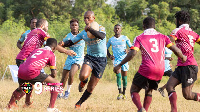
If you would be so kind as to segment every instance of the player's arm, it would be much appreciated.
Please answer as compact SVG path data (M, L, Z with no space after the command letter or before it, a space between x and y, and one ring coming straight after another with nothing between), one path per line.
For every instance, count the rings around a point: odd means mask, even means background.
M186 56L182 54L182 52L179 48L174 45L173 45L169 47L168 48L173 51L176 56L181 58L184 63L187 59L187 57Z
M123 65L132 59L137 53L138 50L139 52L139 48L135 47L132 46L130 49L130 50L126 57L122 60L120 64L118 64L115 68L114 66L114 70L113 70L116 74L117 72L121 67Z
M55 78L57 74L57 73L56 69L51 69L51 74L49 75L53 78Z
M114 60L114 56L110 54L109 50L107 48L107 56L112 60Z
M24 42L22 42L19 40L18 39L17 46L21 51L22 47L21 44Z
M56 50L57 50L61 53L64 53L71 56L76 56L77 54L72 50L68 50L64 48L60 45L57 45Z

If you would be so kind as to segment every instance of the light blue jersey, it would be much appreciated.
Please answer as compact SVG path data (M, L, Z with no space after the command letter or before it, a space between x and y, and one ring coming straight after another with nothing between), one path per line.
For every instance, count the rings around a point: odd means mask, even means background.
M112 49L114 57L115 58L113 64L115 66L121 63L121 61L125 58L127 54L126 55L125 49L127 49L127 44L130 48L132 45L128 37L123 35L122 35L118 38L114 37L114 36L109 39L107 43L107 50L112 44ZM121 66L121 69L124 71L128 71L129 67L128 62L126 63L125 64Z
M72 49L75 53L76 52L77 55L75 56L68 56L65 62L64 68L62 69L71 70L71 66L76 63L77 64L79 64L81 66L83 62L84 58L84 52L85 42L84 40L80 40L79 42L69 47L71 51ZM65 42L72 39L76 37L76 35L73 35L71 32L67 34L63 40L63 42Z
M19 41L24 42L25 38L26 40L27 34L31 32L31 30L28 30L23 33L22 34L19 40Z
M170 65L170 61L169 60L165 60L165 71L163 72L165 72L171 69ZM171 57L172 53L172 51L166 47L165 48L165 57Z
M107 50L112 44L112 48L113 54L115 58L115 59L120 60L125 58L127 54L126 55L125 49L127 49L127 44L130 48L132 45L129 38L126 36L122 35L118 38L114 37L114 36L109 39L107 43Z
M87 46L87 54L91 56L98 57L106 57L107 53L106 44L106 36L103 40L96 38L91 39L87 37L87 32L84 30L75 37L77 38L74 38L73 37L72 42L75 43L82 39L86 42ZM105 33L106 35L105 28L103 26L99 25L99 31Z

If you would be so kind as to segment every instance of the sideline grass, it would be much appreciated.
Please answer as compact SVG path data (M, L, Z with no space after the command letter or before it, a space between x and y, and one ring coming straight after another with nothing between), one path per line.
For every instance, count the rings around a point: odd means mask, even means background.
M78 92L78 81L75 81L72 87L71 92L69 99L65 100L64 99L58 100L56 101L56 105L58 109L59 109L63 112L75 112L79 111L88 112L135 112L137 111L136 107L133 103L130 96L129 91L131 84L130 80L128 83L127 92L126 91L127 99L125 100L117 100L118 91L116 85L116 83L111 83L107 81L101 81L101 79L90 98L85 102L83 103L81 108L80 110L76 110L74 109L74 105L79 99L82 95L83 94ZM32 101L33 101L34 108L29 108L23 109L22 107L24 103L25 99L24 97L18 102L18 106L19 106L18 112L26 112L24 111L33 112L42 112L46 111L46 109L49 103L50 96L49 92L43 91L43 93L39 95L35 94L34 90L33 93ZM0 89L1 87L0 96L0 111L2 111L4 107L6 107L7 103L8 103L13 91L17 88L18 84L7 79L5 80L0 82ZM153 94L153 99L149 109L149 112L170 112L170 104L168 98L169 97L162 97L159 93L158 91L154 91ZM178 112L198 112L200 109L199 102L192 101L188 101L186 100L182 97L181 88L179 85L176 89L178 97L177 103L178 107ZM192 90L198 92L200 91L199 85L195 85ZM140 94L141 98L142 103L143 102L144 94L144 90L142 90ZM162 83L158 86L161 86L165 83ZM166 90L165 93L166 95Z

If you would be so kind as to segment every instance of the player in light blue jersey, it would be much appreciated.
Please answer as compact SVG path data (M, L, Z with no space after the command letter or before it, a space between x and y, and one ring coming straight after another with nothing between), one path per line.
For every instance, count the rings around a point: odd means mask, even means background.
M36 27L37 20L38 19L34 18L30 20L30 30L26 30L28 31L23 32L20 38L17 43L17 47L21 50L22 46L21 45L24 41L26 39L26 35L31 32L31 30L35 29Z
M170 61L174 60L173 59L172 57L171 59L172 51L166 47L165 48L165 66L164 75L162 76L166 76L170 77L172 75L173 71L172 72ZM163 97L165 97L164 90L166 87L166 83L165 85L159 88L158 90Z
M128 44L128 47L131 47L132 45L128 37L123 35L121 35L122 28L121 27L119 24L116 24L114 27L114 31L115 35L108 40L107 45L107 51L108 57L112 60L114 60L113 63L114 66L118 65L126 56L127 46ZM122 65L120 70L118 70L118 74L116 74L117 78L117 84L119 92L119 95L117 97L118 100L122 99L126 99L125 93L127 85L127 72L129 68L128 61L126 64ZM123 93L121 90L121 75L122 73L123 87ZM112 47L113 55L110 54L109 50L108 50L111 45L112 45Z
M74 77L74 76L78 70L79 70L82 65L84 58L84 52L85 42L84 40L80 40L79 42L69 47L69 48L75 52L76 52L77 55L75 56L68 56L65 62L65 64L63 68L62 78L60 82L64 84L62 86L64 89L67 80L69 77L67 88L65 92L65 94L63 97L63 93L58 94L58 99L62 98L67 99L70 93L70 89L72 85ZM67 34L63 40L63 42L65 42L69 40L71 40L76 37L79 32L79 23L77 19L72 19L70 22L70 26L71 32Z
M87 88L80 99L75 105L75 108L80 108L82 103L92 94L92 92L100 79L102 76L107 63L107 59L106 57L107 53L106 42L106 36L105 29L103 26L99 26L99 31L95 30L94 29L90 27L90 23L92 23L95 19L94 12L92 11L86 11L84 15L84 21L86 25L84 30L71 40L66 41L63 45L67 47L70 46L79 41L82 39L86 42L87 46L87 53L85 57L84 58L84 62L81 69L79 77L80 81L81 81L79 85L79 92L82 92L84 87L88 80L88 78L90 75L91 74L90 80L88 84ZM87 33L88 30L93 36L94 34L95 38L92 39L88 38ZM62 44L63 44L63 43L59 43Z

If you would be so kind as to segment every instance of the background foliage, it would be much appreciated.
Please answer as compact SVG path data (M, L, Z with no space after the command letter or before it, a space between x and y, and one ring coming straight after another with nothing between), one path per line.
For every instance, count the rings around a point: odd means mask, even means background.
M0 54L0 75L2 76L5 70L6 66L11 64L15 64L15 58L19 51L19 49L15 46L22 32L29 29L30 19L33 18L43 18L49 20L49 29L48 33L54 38L58 39L59 42L65 35L70 32L69 21L73 18L77 18L80 23L80 32L85 26L83 19L84 11L91 10L95 12L96 20L99 24L103 25L106 29L107 35L107 40L114 35L113 28L115 24L121 24L123 28L122 34L128 36L132 42L135 37L143 32L142 23L143 19L148 16L154 17L156 21L156 30L164 34L169 35L171 31L175 28L175 20L174 15L177 11L184 10L188 10L191 16L191 20L190 27L198 33L200 33L200 21L199 17L200 5L200 0L122 0L118 1L115 5L111 5L104 3L108 0L42 0L0 0ZM130 62L130 69L128 73L130 76L128 80L132 80L134 73L138 70L141 60L140 53ZM112 63L110 59L108 59L108 64L105 71L103 79L111 81L115 80L115 75L111 69L113 67ZM60 78L62 70L63 65L67 56L63 54L56 53L57 58L58 72L58 78ZM195 57L198 61L199 57L198 45L195 45ZM176 61L176 57L173 63L173 68L175 67Z

